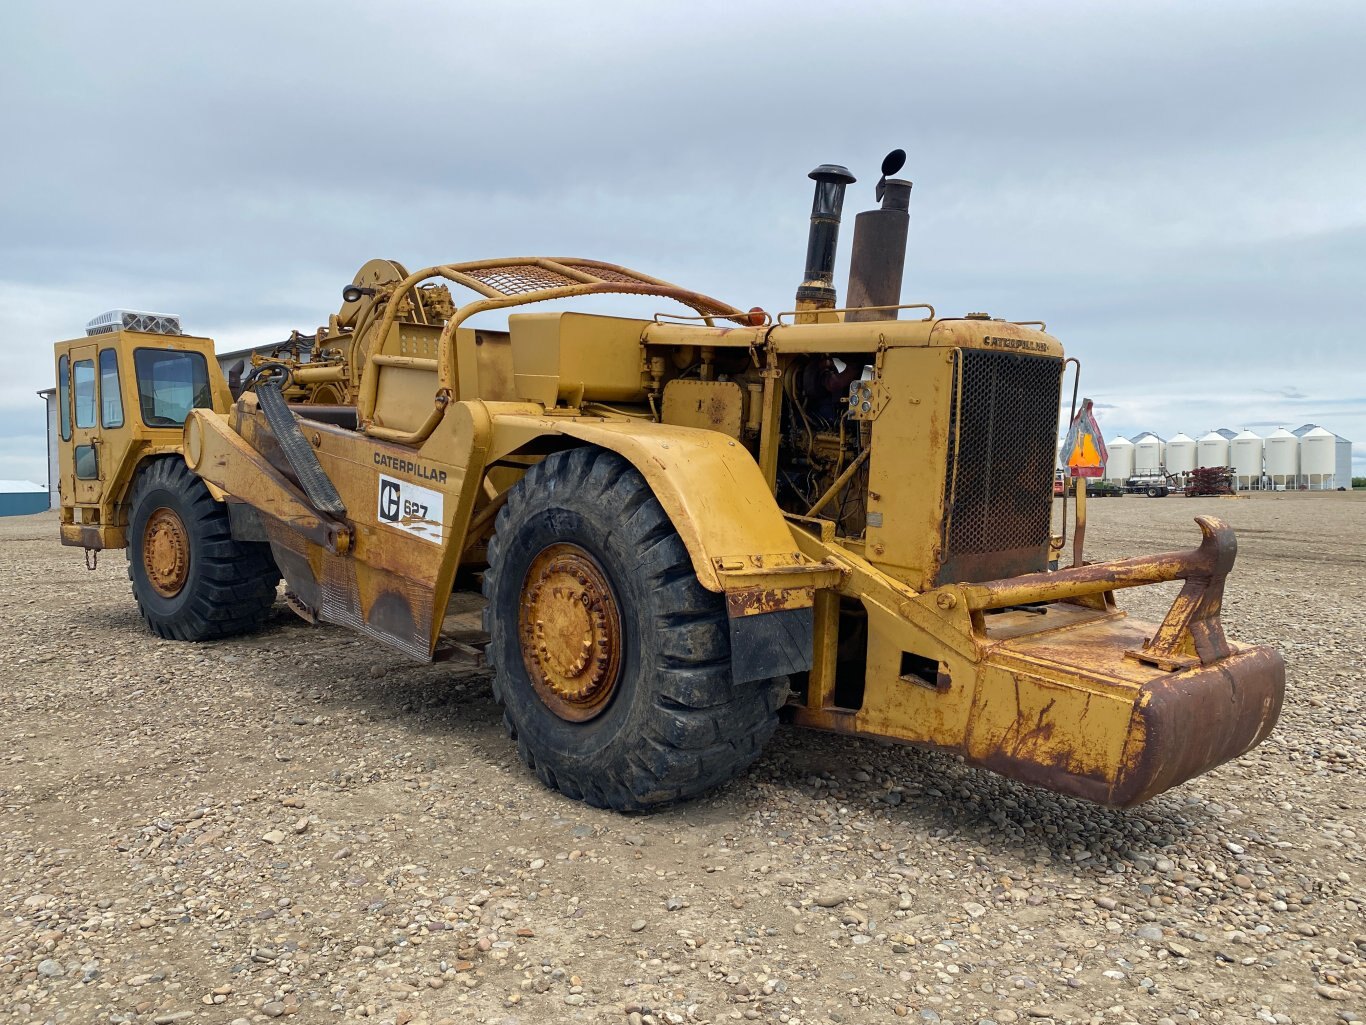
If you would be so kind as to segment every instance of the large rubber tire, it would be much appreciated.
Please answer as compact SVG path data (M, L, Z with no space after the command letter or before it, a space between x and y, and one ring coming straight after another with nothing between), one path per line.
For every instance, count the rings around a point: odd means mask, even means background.
M483 582L485 628L491 639L486 652L495 670L493 692L522 759L546 785L590 805L624 811L642 810L694 797L735 777L756 759L777 725L777 711L789 693L787 677L736 684L732 681L728 624L722 597L701 587L681 539L641 474L622 457L600 449L581 448L550 455L515 485L497 519ZM619 609L622 655L616 684L602 708L586 721L568 721L549 707L533 686L519 636L519 618L530 569L549 548L568 543L589 554L600 568Z
M212 498L206 487L179 456L154 459L141 470L131 490L127 553L129 578L142 616L149 629L161 638L200 642L253 632L263 624L274 601L280 576L267 543L234 540L226 508ZM188 558L179 588L172 594L163 594L149 577L143 549L149 520L155 515L174 518L181 526Z

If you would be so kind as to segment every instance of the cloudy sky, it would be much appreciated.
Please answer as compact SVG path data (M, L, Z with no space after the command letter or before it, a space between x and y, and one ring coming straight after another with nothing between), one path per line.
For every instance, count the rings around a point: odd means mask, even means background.
M1107 435L1319 423L1356 441L1356 473L1366 475L1366 3L1175 3L553 3L33 3L11 0L0 37L0 94L6 111L0 186L0 478L45 479L43 403L33 393L51 383L51 342L81 334L89 317L116 306L179 313L188 332L215 337L221 350L274 340L325 321L357 267L378 255L416 266L503 254L578 254L624 263L746 306L787 309L802 268L812 165L845 162L857 176L845 213L869 207L881 154L904 146L914 188L904 301L931 300L943 314L982 310L1012 319L1043 319L1083 363L1083 393L1095 398Z

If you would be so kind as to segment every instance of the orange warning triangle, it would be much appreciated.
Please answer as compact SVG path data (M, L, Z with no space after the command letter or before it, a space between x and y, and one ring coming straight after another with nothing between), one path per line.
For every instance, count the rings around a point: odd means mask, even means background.
M1088 398L1083 400L1081 408L1073 419L1063 446L1064 460L1070 476L1077 477L1098 478L1103 476L1108 454L1103 437L1094 417L1092 400Z

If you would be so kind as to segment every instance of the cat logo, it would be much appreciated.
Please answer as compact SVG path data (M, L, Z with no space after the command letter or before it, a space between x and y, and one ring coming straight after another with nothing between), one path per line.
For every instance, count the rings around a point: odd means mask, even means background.
M380 524L438 545L443 544L446 526L444 514L444 495L440 492L381 474L378 479L376 513Z
M387 522L398 522L400 509L400 483L392 479L381 477L378 510L379 518Z

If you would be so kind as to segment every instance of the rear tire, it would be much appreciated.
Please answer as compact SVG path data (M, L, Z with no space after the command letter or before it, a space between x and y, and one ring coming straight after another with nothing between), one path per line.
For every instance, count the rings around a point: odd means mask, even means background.
M147 627L161 638L194 641L212 640L251 632L262 626L274 601L280 575L267 544L234 540L225 506L214 500L203 483L178 456L154 459L141 470L131 490L127 555L133 592Z
M777 710L789 693L786 676L736 685L732 680L729 632L723 597L701 587L684 544L641 474L622 457L603 450L582 448L550 455L515 485L497 519L483 582L488 657L495 670L493 692L522 759L546 785L591 805L623 811L641 810L693 797L732 779L754 761L777 725Z

